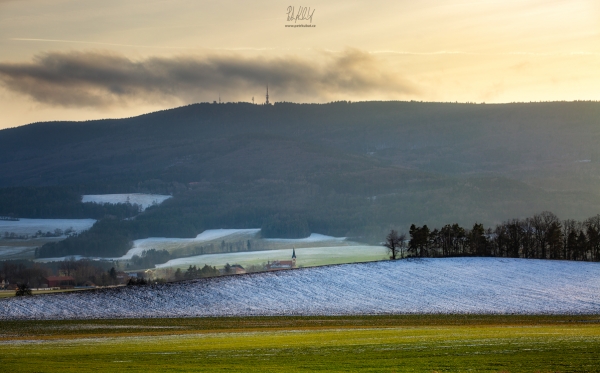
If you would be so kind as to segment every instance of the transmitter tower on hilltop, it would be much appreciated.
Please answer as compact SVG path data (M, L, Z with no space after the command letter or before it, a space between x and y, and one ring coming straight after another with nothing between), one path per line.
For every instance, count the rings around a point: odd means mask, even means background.
M269 98L268 88L268 84L267 83L266 90L266 100L265 105L270 105Z

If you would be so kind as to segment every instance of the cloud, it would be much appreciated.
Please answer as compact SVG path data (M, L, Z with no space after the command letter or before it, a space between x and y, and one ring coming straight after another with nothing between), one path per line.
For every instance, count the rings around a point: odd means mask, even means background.
M255 94L262 95L267 82L275 100L315 101L320 100L371 97L379 95L388 99L396 99L416 91L412 84L387 68L383 63L368 53L353 49L335 53L322 53L312 60L293 56L267 58L263 57L248 58L237 55L180 56L171 58L153 57L136 61L122 55L105 52L94 52L48 53L36 56L31 63L0 63L0 82L11 91L27 95L39 102L57 106L72 106L105 107L143 102L152 103L175 102L188 103L215 99L218 94L230 101L247 100Z

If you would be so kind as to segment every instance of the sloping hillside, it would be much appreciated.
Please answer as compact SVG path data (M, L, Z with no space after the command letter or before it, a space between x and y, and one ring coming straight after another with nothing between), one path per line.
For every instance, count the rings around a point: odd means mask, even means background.
M136 182L154 178L185 181L244 179L244 172L251 164L258 173L249 177L256 178L272 175L285 176L292 165L295 173L330 171L334 168L358 170L384 164L375 161L381 160L412 169L453 174L492 172L516 175L524 179L532 177L521 172L535 170L535 177L548 178L550 169L566 173L565 167L577 168L590 166L576 162L597 164L600 153L596 146L600 140L600 103L583 102L486 105L406 102L362 102L364 103L300 104L281 103L268 107L246 104L198 104L127 119L83 122L38 123L0 131L1 185L45 185L69 182L86 183L117 175Z
M379 242L390 228L406 230L411 223L433 226L456 223L469 227L476 222L489 226L511 218L526 217L548 209L563 219L585 219L600 212L600 103L587 102L486 105L407 102L343 102L320 105L281 103L271 106L244 104L197 104L127 119L80 122L41 123L0 131L0 187L56 185L70 187L84 194L140 192L174 195L168 202L139 216L128 228L128 240L156 236L192 238L205 229L262 227L273 237L299 237L313 232L359 238L368 242Z
M173 179L181 182L232 178L231 171L241 172L252 163L263 177L266 172L280 174L290 170L281 169L281 161L308 165L293 172L310 172L313 166L341 167L351 163L353 170L374 166L364 156L415 169L453 174L476 172L517 173L535 168L543 171L585 160L597 162L600 154L595 145L600 141L600 103L551 103L483 105L404 102L365 102L361 103L303 104L278 104L268 107L246 104L199 104L145 115L128 119L81 122L63 122L41 123L0 131L1 185L43 185L70 182L84 183L119 174L137 182L150 178ZM278 154L284 157L269 158L268 154ZM296 154L289 159L285 154ZM544 173L536 175L549 177Z
M335 315L368 314L444 313L523 314L600 314L600 268L597 263L512 259L480 258L456 258L391 261L362 264L343 265L208 279L182 283L47 295L24 298L13 298L0 301L0 319L54 319L152 317L230 316L265 315Z

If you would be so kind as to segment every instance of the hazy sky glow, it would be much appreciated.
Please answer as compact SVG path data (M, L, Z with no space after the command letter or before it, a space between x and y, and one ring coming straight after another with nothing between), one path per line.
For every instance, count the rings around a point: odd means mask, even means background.
M0 0L0 129L42 120L75 120L129 116L190 103L216 100L220 94L223 101L264 101L264 86L268 81L272 101L325 102L336 100L397 100L501 102L567 100L600 100L600 2L596 0L496 0L351 1L318 1L293 4L279 1L118 0ZM311 7L313 27L287 27L287 8Z

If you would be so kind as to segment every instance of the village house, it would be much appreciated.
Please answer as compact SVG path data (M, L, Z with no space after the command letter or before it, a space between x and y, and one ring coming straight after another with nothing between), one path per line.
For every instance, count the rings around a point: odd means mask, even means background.
M124 272L121 271L116 273L116 277L118 284L126 284L129 280L131 276L131 274Z
M241 265L237 264L232 264L234 265L231 265L230 273L235 274L242 274L246 273L246 271Z
M59 287L62 289L66 289L73 288L75 285L75 280L73 277L69 276L50 276L45 278L45 282L47 286L47 287L52 288Z
M227 263L225 267L224 267L218 270L220 275L239 274L245 274L246 272L245 268L242 266L238 264L234 264L230 265Z

